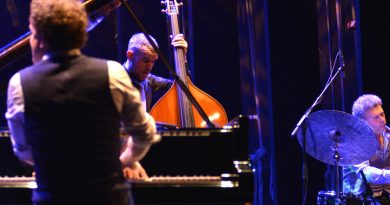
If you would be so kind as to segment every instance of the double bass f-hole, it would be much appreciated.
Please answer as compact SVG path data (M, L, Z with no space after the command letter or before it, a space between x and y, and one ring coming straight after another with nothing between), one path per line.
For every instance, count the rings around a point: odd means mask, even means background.
M180 87L176 81L175 81L170 89L156 103L151 110L150 113L155 119L157 121L171 124L175 124L179 127L206 127L207 125ZM205 112L208 118L218 127L224 126L228 121L227 115L221 104L212 97L195 86L191 81L187 74L185 63L185 49L180 47L175 47L173 50L175 69L177 75L183 83L188 89ZM183 5L183 3L179 3L175 0L167 0L160 2L166 6L162 11L167 14L171 31L171 36L173 37L180 34L178 16L179 12L178 7Z

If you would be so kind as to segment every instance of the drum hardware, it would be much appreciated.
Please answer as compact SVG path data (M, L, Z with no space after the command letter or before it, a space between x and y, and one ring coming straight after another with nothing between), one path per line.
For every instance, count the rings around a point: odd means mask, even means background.
M304 114L300 119L291 134L291 137L297 136L296 135L299 131L300 133L300 139L299 141L303 149L302 160L302 180L303 196L302 205L305 205L307 188L307 183L308 179L307 174L306 153L306 132L308 121L312 111L313 111L316 106L320 104L320 103L323 98L324 94L329 87L333 82L334 80L338 75L345 67L343 56L341 49L339 49L339 51L336 56L335 59L336 61L338 57L340 65L338 69L334 69L334 67L333 67L331 72L329 78L320 94L316 99L312 105L308 108ZM333 156L331 164L333 165ZM343 156L345 155L341 155L339 156ZM340 133L343 134L343 132ZM339 159L342 160L342 158Z
M372 130L366 122L361 119L341 111L329 110L323 110L312 113L308 116L305 124L305 129L298 129L298 140L300 144L307 153L316 159L328 164L336 166L336 186L332 201L336 204L343 204L343 193L340 193L339 182L339 166L344 166L362 163L370 158L378 148L379 145Z
M379 145L372 130L367 123L363 120L341 111L331 110L322 110L310 114L307 120L307 130L305 131L306 145L306 150L308 154L318 160L331 165L335 165L336 160L339 166L344 166L358 164L368 160L375 152L378 149ZM301 146L303 146L302 141L303 137L303 131L301 128L298 132L298 140Z
M337 195L335 191L320 191L318 192L317 201L317 205L371 205L376 203L376 202L362 195L355 195L350 193L346 193L340 194Z

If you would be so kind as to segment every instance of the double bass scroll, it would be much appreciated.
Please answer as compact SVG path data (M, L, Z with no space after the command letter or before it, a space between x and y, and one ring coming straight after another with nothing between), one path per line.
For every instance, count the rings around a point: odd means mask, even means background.
M158 100L151 110L150 113L155 119L157 121L166 123L175 124L179 127L206 127L207 123L203 119L189 100L177 82L175 81L171 88ZM184 48L176 47L174 49L175 70L177 75L188 89L205 112L209 120L214 123L216 127L221 127L228 123L227 115L221 104L211 96L195 86L191 81L187 74L185 64L185 53ZM176 0L167 0L162 2L167 7L162 11L166 13L171 27L171 36L180 35L178 19L178 7L182 5L182 3L178 4Z

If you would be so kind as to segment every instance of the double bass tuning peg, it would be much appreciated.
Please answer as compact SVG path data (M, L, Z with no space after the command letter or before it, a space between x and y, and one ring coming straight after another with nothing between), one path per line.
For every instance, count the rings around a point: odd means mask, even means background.
M166 9L162 9L161 12L164 13L170 14L173 13L177 13L179 7L184 5L183 4L182 2L179 3L175 0L163 0L165 1L160 1L161 4L166 6Z
M161 5L164 5L168 3L167 1L160 1ZM162 9L161 12L163 13L167 13L167 9Z
M170 2L167 2L167 0L163 1L160 1L160 2L163 6L165 4ZM173 3L175 3L179 6L183 5L183 3L182 2L178 3L176 1ZM169 1L170 0L168 0L168 1Z

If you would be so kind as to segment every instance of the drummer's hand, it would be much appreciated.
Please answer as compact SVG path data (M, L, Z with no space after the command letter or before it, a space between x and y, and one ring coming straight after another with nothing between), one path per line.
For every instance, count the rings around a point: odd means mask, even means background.
M185 41L184 36L183 34L177 34L172 40L171 45L173 45L175 47L180 47L184 48L186 54L188 46L188 43Z
M125 178L128 179L145 179L145 180L149 178L146 172L142 166L139 162L134 162L131 166L123 168L123 173Z

